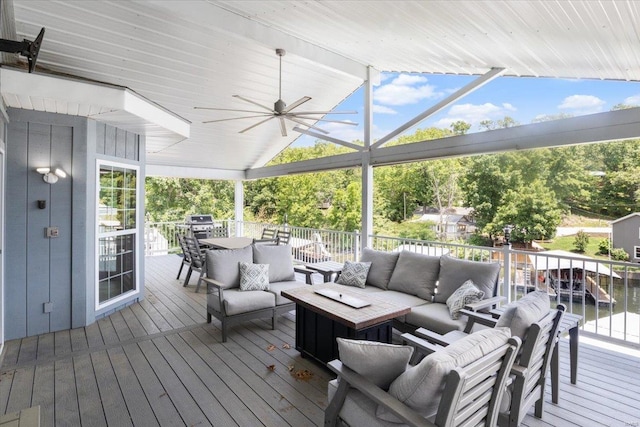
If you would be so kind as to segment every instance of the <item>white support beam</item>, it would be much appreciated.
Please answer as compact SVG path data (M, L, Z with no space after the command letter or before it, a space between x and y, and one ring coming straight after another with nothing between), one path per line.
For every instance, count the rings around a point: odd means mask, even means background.
M244 194L243 181L239 180L235 181L234 194L234 218L236 222L235 227L236 236L244 236L243 223L244 219L243 215L244 201Z
M166 177L185 178L223 180L245 180L245 172L241 171L217 169L200 168L173 166L153 164L146 164L146 176L155 176Z
M365 247L369 247L371 242L370 237L373 233L373 167L371 163L371 146L373 139L373 84L371 75L370 74L364 84L364 151L362 152L361 165L362 172L361 176L362 181L361 185L362 189L361 212L361 237L360 244L361 254Z
M295 126L293 130L303 134L307 135L323 140L344 146L358 151L362 151L363 147L355 144L325 135L318 133L305 129Z
M179 0L149 0L148 2L154 9L162 9L172 16L176 16L176 11L180 11L178 17L212 31L223 32L227 35L243 39L247 39L271 48L276 47L285 49L288 53L293 54L320 66L352 76L356 76L364 81L367 77L367 66L324 48L281 31L272 26L268 26L242 15L232 12L213 2L186 2Z
M375 149L386 143L396 136L400 134L434 114L484 85L503 74L505 70L504 68L492 68L489 72L478 78L423 112L377 141L371 148Z
M371 152L371 163L376 166L443 158L477 155L525 149L544 148L636 138L640 138L640 107L571 118L457 136L378 149ZM247 172L247 179L256 179L294 174L360 167L362 162L361 153L349 153L329 157L249 170Z

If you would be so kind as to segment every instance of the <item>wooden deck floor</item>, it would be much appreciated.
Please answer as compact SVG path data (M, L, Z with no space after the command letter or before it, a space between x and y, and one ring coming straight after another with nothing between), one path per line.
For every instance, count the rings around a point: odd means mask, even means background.
M8 342L0 371L0 415L40 404L43 426L128 426L230 425L249 426L302 426L323 424L323 411L326 405L326 385L331 375L321 367L302 358L294 348L294 317L288 314L281 319L277 330L271 331L267 321L248 322L231 330L228 342L223 344L217 320L208 326L205 321L205 297L203 293L194 294L194 285L184 289L175 277L180 262L178 256L148 257L146 263L147 298L88 327L42 335ZM543 421L528 415L524 423L528 426L640 426L640 358L581 343L581 352L578 385L570 385L566 342L562 342L561 402L558 406L551 403L549 394Z

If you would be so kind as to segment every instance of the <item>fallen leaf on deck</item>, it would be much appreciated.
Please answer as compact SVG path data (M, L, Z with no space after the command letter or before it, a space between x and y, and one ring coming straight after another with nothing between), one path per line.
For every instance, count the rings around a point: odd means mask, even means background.
M269 366L268 364L267 369L272 372L275 371L275 367L276 368L274 364L270 365Z
M289 372L293 371L295 367L294 365L289 365L288 368Z
M283 349L289 349L291 348L290 344L286 343L285 342L282 346Z
M271 351L270 352L275 350L276 348L276 346L272 344L271 344L267 346L267 351Z
M306 369L302 369L304 370L299 370L292 373L293 376L297 379L307 381L313 378L314 374L310 371Z

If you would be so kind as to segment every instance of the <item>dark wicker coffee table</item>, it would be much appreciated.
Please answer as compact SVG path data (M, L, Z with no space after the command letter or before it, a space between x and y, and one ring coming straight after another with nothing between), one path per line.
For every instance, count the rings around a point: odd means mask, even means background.
M390 343L392 338L392 319L410 313L410 307L396 305L376 296L360 291L354 287L329 283L297 288L281 292L282 296L296 302L296 349L304 355L324 363L338 358L338 354L336 338L340 337L385 342ZM366 307L356 308L314 292L319 289L326 289L334 291L344 296L345 300L354 299L369 303Z

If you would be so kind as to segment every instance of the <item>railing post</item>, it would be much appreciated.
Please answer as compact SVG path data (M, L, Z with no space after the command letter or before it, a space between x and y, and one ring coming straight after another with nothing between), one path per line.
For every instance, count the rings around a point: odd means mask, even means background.
M507 297L507 302L511 302L511 288L510 284L511 270L511 243L505 243L503 246L504 275L503 280L503 292L502 296Z
M353 241L355 250L354 251L354 261L358 261L360 258L360 232L357 230L353 232Z

